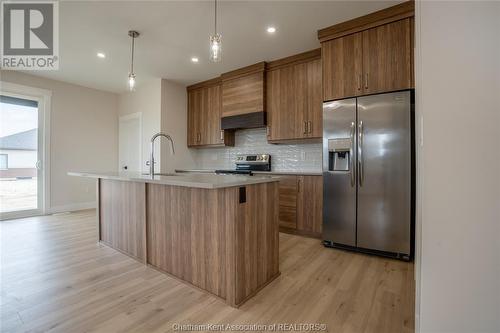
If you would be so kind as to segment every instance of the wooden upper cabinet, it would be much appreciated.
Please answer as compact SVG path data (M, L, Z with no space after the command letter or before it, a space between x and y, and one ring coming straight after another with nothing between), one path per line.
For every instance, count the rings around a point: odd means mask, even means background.
M188 115L187 138L187 142L188 146L194 146L198 145L199 141L200 129L201 122L200 118L202 110L201 111L202 97L202 89L197 89L193 90L188 90Z
M188 87L188 120L187 141L188 147L207 146L213 146L234 145L234 132L226 131L222 131L220 126L221 112L221 87L220 80L210 80L205 82Z
M347 97L360 95L362 91L362 33L357 33L347 36L335 39L322 43L323 71L323 95L325 101Z
M270 63L266 81L267 93L268 133L268 140L274 142L289 140L296 140L312 138L320 138L322 134L322 123L321 70L320 49L283 59Z
M363 31L363 92L367 94L411 88L412 66L412 56L410 18L387 24Z
M265 76L265 61L257 64L233 71L228 73L222 74L222 117L227 117L265 111L265 96L264 92Z
M369 94L408 89L413 87L413 29L414 1L409 1L392 7L323 29L318 31L318 36L322 46L323 68L323 100L327 101Z

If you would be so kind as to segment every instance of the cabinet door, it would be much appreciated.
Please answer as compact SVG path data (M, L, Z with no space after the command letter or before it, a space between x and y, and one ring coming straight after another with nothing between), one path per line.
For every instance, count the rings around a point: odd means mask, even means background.
M322 176L299 176L298 179L297 215L297 230L320 238L322 230L322 213L323 191L323 185Z
M322 85L321 58L307 63L307 105L308 137L313 138L321 138L323 129L322 116L323 116L322 101Z
M200 118L202 103L202 89L197 89L188 91L188 119L187 138L187 142L188 146L194 146L199 145L200 137Z
M292 229L296 229L297 223L297 176L284 176L280 178L279 187L279 226Z
M289 96L293 101L293 115L289 118L294 122L295 132L289 138L295 139L308 138L308 110L309 106L308 85L308 76L307 63L302 63L293 66L293 75L289 84L291 89L287 89Z
M214 145L224 143L223 136L221 137L220 121L221 113L221 105L220 86L216 85L205 88L207 92L208 98L208 105L206 117L207 120L205 124L206 138L206 145Z
M362 93L361 84L362 64L362 33L356 33L322 43L323 73L323 100L326 101L359 95Z
M296 131L295 111L294 86L294 66L291 66L271 71L267 73L267 103L269 122L268 140L280 140L294 138Z
M371 93L386 92L404 89L411 88L411 39L410 18L387 24L363 31L363 90L364 94Z

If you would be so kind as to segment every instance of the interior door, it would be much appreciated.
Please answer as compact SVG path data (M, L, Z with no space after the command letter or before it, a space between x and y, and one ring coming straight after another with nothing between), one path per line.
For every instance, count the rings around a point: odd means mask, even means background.
M355 176L356 172L355 163L352 163L348 171L329 171L330 166L328 145L330 139L346 139L351 141L352 152L355 152L354 147L356 143L355 135L356 113L356 98L343 100L323 103L323 106L323 182L323 239L338 244L352 246L356 246L356 185ZM352 161L355 162L355 156L351 156Z
M411 96L409 91L367 96L358 98L358 210L357 233L357 246L363 248L398 253L410 254L411 196Z
M142 158L141 156L142 134L141 113L137 113L121 117L120 116L119 123L119 171L127 171L138 172L142 171L141 162Z

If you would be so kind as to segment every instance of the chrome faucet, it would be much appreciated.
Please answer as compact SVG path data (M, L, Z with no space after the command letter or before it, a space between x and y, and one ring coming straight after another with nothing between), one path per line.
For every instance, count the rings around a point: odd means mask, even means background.
M164 137L170 141L172 154L175 154L174 145L172 138L167 134L161 132L154 135L153 136L151 140L150 158L149 163L149 167L150 169L149 174L152 178L154 175L154 166L155 162L154 155L154 143L156 138L161 136Z

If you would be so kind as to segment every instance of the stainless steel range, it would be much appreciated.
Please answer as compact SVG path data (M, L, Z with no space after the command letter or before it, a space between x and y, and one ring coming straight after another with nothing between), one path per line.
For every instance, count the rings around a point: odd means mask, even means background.
M250 155L237 155L235 162L236 168L233 170L215 170L216 174L238 174L253 175L252 171L271 171L271 156L268 154L252 154Z

